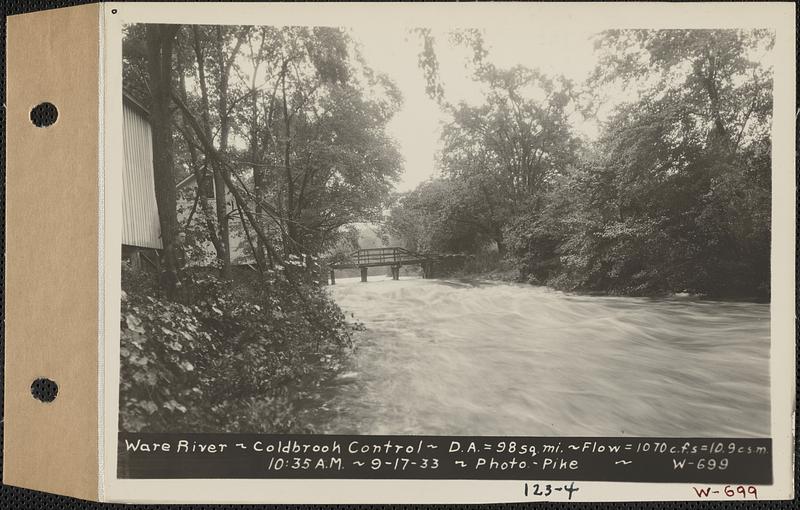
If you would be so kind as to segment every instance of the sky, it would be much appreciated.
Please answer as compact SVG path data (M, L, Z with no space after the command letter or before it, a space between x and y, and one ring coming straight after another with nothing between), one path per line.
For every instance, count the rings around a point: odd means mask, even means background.
M364 21L349 27L343 27L359 47L361 53L371 68L386 75L396 84L404 99L402 107L388 125L389 135L396 140L404 160L404 170L396 187L396 191L408 191L435 175L442 123L448 120L435 101L426 95L424 74L418 63L422 45L420 38L401 20L389 23ZM491 19L481 29L488 60L502 70L518 65L538 70L551 77L564 76L580 88L598 63L595 45L602 27L587 28L587 23L550 22L545 18L523 18L517 19ZM474 82L467 64L471 56L471 51L450 41L448 36L455 27L444 27L440 19L438 25L431 29L436 41L435 49L446 100L451 104L463 101L477 106L482 100L480 85ZM575 111L569 118L574 134L589 140L596 139L601 122L621 102L634 99L635 91L622 88L622 84L606 84L602 93L602 102L597 111L598 118L586 119ZM771 65L772 56L765 51L752 57ZM239 66L246 70L249 63L244 54Z
M370 67L389 76L398 86L404 97L403 107L388 125L389 134L397 140L405 162L405 170L397 187L397 191L409 191L435 174L435 159L439 144L440 126L446 119L435 102L426 95L424 75L418 65L418 57L421 46L419 39L405 28L377 25L370 27L355 27L350 30L353 38L358 44ZM563 24L549 29L540 25L535 29L510 23L505 26L484 29L483 34L488 53L487 59L499 67L511 67L519 64L542 71L550 76L563 75L579 84L586 78L595 66L593 32L565 28ZM474 104L480 101L481 93L464 64L469 55L468 50L449 44L446 32L433 30L437 42L436 51L446 98L453 103L461 100ZM573 123L577 133L593 138L597 132L596 122L576 118Z

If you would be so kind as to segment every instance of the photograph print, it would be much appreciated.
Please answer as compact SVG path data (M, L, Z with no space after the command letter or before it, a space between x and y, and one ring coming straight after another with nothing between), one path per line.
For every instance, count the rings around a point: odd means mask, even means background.
M626 29L597 31L561 25L548 30L433 28L138 24L123 27L123 167L119 430L131 433L257 433L280 434L723 437L770 437L770 289L772 96L774 31L763 29Z

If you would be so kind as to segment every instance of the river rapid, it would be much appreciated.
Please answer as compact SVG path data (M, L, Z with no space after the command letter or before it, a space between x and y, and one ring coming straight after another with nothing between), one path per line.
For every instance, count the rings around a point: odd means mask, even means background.
M317 432L333 434L428 434L432 435L697 436L744 437L769 435L769 304L708 301L682 297L659 299L573 295L533 286L491 282L468 282L406 278L399 281L371 276L368 283L345 277L329 288L335 301L354 319L364 323L366 330L357 334L355 351L343 372L325 389L324 404L308 416Z

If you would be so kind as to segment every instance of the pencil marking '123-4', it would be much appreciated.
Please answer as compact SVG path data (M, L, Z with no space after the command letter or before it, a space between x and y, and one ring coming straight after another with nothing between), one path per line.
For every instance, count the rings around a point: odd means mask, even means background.
M563 485L559 485L535 483L530 483L526 482L524 485L524 494L526 497L531 496L550 497L553 493L563 492L567 494L567 499L571 500L573 493L579 490L575 485L574 480L568 484Z

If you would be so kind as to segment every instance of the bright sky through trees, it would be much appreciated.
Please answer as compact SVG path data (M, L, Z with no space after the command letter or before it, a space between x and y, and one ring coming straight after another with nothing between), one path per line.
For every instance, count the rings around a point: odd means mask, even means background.
M397 191L409 191L436 173L436 156L440 146L441 125L448 118L425 92L425 77L417 62L423 45L411 28L394 25L362 25L346 28L370 67L376 71L387 75L398 87L403 96L403 106L388 125L389 134L397 140L404 160L404 171L397 186ZM595 68L597 61L594 45L600 32L561 25L550 27L542 23L532 27L519 22L510 22L504 25L480 28L488 54L486 59L500 68L509 68L520 65L541 71L550 77L563 76L580 88ZM483 94L479 84L475 82L468 67L472 51L451 41L448 29L431 29L435 38L440 77L444 85L446 99L452 103L464 101L473 105L481 104ZM585 118L575 111L569 119L576 135L595 140L599 131L598 119L603 120L621 102L633 99L634 92L621 90L607 84L605 96L596 113L597 118ZM247 59L243 55L238 62L245 77L249 80ZM758 60L765 60L766 51L757 54ZM242 145L238 139L233 145Z
M421 44L417 36L400 27L377 26L370 28L361 26L352 29L351 34L360 45L362 53L372 68L388 75L398 86L404 97L404 105L389 126L390 132L398 141L405 160L405 171L398 186L398 191L408 191L435 173L435 155L439 146L440 124L446 118L435 102L426 95L424 75L417 65ZM565 30L563 25L550 29L525 30L522 26L511 25L504 27L493 27L484 31L484 40L489 51L488 60L501 68L519 65L540 70L551 76L562 75L578 84L584 81L594 67L593 50L593 33L582 30ZM441 77L444 84L446 97L453 102L461 100L474 104L481 100L481 91L465 65L470 56L469 50L455 45L449 41L446 30L434 30ZM597 134L596 124L575 115L572 119L576 133L592 138Z
M435 174L436 153L440 145L441 123L448 119L435 102L425 93L425 77L417 62L423 46L419 36L413 33L411 28L391 25L358 25L347 29L370 67L376 71L385 74L397 85L403 96L403 106L389 124L389 134L397 140L405 162L403 173L397 187L397 191L408 191ZM595 33L586 30L537 26L535 30L518 23L481 29L488 54L487 60L501 68L509 68L519 65L539 70L552 77L561 75L579 85L588 77L595 65L593 40ZM450 41L448 29L433 29L440 68L440 77L445 87L445 96L452 104L463 100L475 106L481 102L483 95L481 88L474 80L467 65L471 57L471 50ZM598 131L596 122L576 114L569 118L577 134L594 139ZM243 53L236 62L246 82L250 79L250 64ZM234 139L231 145L240 146L245 142ZM191 76L187 82L194 86ZM260 75L257 81L261 82L264 77Z

